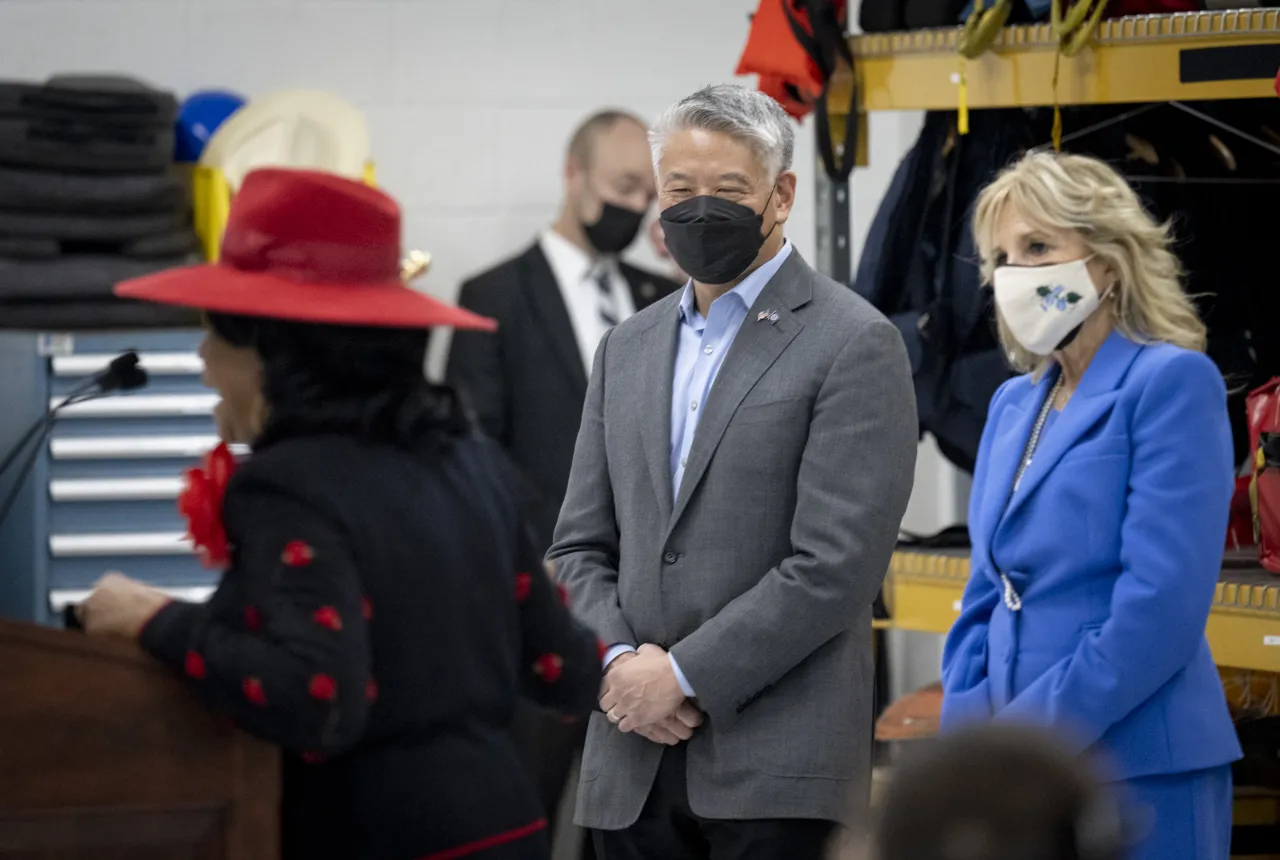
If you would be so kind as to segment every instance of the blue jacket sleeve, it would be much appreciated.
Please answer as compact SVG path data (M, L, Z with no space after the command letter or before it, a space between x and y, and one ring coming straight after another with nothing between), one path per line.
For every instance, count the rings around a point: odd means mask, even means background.
M1232 450L1224 384L1219 371L1205 356L1181 352L1152 371L1136 404L1132 426L1133 451L1126 510L1121 527L1120 569L1105 625L1083 637L1072 654L1060 661L1011 701L996 719L1035 723L1058 731L1085 750L1186 666L1202 644L1220 568L1233 484Z
M940 717L940 729L948 730L972 723L989 721L992 716L987 668L987 638L989 619L999 599L999 593L975 560L963 597L961 614L947 636L943 654L942 676L944 695Z
M960 615L947 635L943 655L942 676L944 695L939 726L945 730L976 722L984 722L992 718L987 671L987 640L989 619L1001 596L986 571L988 547L974 544L971 554L970 576L962 598ZM985 490L985 477L989 472L990 446L997 422L992 419L1010 382L1005 382L993 397L975 465L975 482L970 495L969 522L972 527Z

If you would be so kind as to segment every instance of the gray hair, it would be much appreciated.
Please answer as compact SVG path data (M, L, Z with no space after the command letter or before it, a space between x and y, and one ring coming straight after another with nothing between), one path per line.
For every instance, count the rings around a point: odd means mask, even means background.
M725 134L750 147L772 178L791 168L794 151L794 132L790 119L777 101L761 92L741 85L721 84L706 87L674 104L663 112L650 132L649 136L655 171L662 156L667 140L673 134L694 129Z

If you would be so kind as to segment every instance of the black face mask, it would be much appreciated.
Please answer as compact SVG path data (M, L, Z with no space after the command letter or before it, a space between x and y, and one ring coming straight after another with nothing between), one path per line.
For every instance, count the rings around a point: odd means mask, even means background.
M743 205L716 197L703 195L691 198L661 211L661 220L667 247L672 257L684 272L700 283L718 285L732 282L750 267L769 234L762 234L763 215Z
M645 211L635 211L603 201L601 215L594 224L583 224L583 229L590 244L601 254L618 254L632 243L639 231L645 216Z

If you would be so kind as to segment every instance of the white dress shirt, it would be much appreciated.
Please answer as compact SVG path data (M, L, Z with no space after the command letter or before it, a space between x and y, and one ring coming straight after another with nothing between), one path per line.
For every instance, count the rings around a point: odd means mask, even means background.
M553 230L548 229L540 236L540 247L547 259L560 289L588 377L591 372L595 352L608 327L600 314L600 289L596 281L597 273L603 270L612 290L612 309L619 323L635 312L634 302L629 286L614 257L603 257L593 260L581 249Z

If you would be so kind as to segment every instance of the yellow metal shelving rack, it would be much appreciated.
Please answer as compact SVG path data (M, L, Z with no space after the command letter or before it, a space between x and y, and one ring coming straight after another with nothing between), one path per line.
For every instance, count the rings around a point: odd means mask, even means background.
M1223 571L1206 631L1215 660L1220 666L1280 672L1280 577L1257 570L1229 570ZM894 554L886 584L885 595L893 626L900 629L946 634L958 615L963 588L969 577L969 559L964 552L901 551Z
M1280 9L1241 10L1127 17L1102 22L1091 45L1074 56L1059 55L1057 39L1049 25L1006 27L987 52L963 64L968 109L1162 102L1275 97L1276 65L1267 66L1280 44ZM962 65L957 48L961 28L854 36L850 39L859 89L859 123L868 111L956 109L959 105ZM1224 572L1206 633L1219 665L1280 672L1280 577L1232 570ZM955 619L969 568L967 556L953 553L899 552L894 557L885 590L893 627L945 634ZM847 70L832 83L828 102L836 137L842 136L852 79Z
M988 52L965 62L969 109L1044 106L1054 103L1054 64L1059 61L1057 102L1064 105L1103 104L1273 97L1274 68L1268 77L1233 77L1230 71L1214 73L1215 59L1202 52L1280 45L1280 9L1247 10L1125 17L1102 22L1091 45L1075 56L1057 58L1058 40L1046 24L1005 28ZM958 106L960 79L959 28L855 36L849 41L856 59L861 111L953 109ZM833 114L848 110L850 77L847 72L832 85L828 104ZM1210 71L1193 68L1203 58Z

